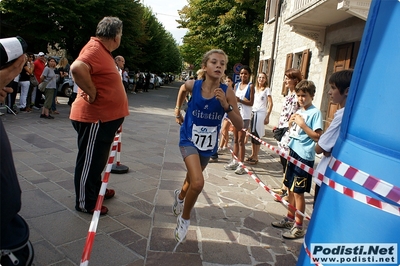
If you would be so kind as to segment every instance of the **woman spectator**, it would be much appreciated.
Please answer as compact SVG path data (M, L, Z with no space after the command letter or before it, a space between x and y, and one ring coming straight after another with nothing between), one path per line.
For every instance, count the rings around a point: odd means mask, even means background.
M250 80L251 70L249 66L243 66L240 73L241 82L237 84L235 91L236 96L240 113L244 123L244 127L239 129L235 128L234 131L234 153L238 158L242 163L244 161L245 153L245 139L246 133L243 129L247 130L249 128L251 116L251 112L254 101L254 87ZM233 157L232 160L229 164L224 167L227 170L235 170L235 173L239 175L245 174L245 170L238 163Z
M292 68L285 70L285 77L284 81L285 85L289 92L285 98L279 120L278 129L285 128L289 128L288 122L292 114L296 113L299 108L297 97L295 90L296 85L302 80L302 76L300 70ZM277 142L279 150L284 153L289 154L289 149L288 145L290 140L289 136L289 132L287 129L285 133L282 137L281 140ZM281 189L273 189L274 192L279 194L283 196L287 196L287 189L283 184ZM283 176L285 176L287 161L284 157L280 157L280 161L283 168Z
M47 65L44 69L42 74L40 77L40 81L43 82L43 81L48 82L48 83L44 92L45 98L45 100L44 105L42 109L42 113L39 118L54 119L54 117L49 114L52 104L54 97L55 92L56 94L56 75L55 73L56 61L54 58L50 57L48 60Z
M32 96L36 96L36 86L33 86L30 82L29 90L27 96L26 105L27 111L31 111L32 106L33 107L35 99L36 98ZM30 76L30 77L34 76L34 66L35 68L34 61L34 54L32 53L28 53L28 57L27 66L32 70Z
M20 107L20 111L23 112L31 112L29 105L27 108L27 98L30 86L30 77L33 73L34 68L31 58L30 60L28 56L28 60L25 64L20 74L19 84L21 88L20 99L20 103L19 101Z
M267 76L264 72L260 72L258 76L255 89L254 102L252 109L253 114L251 121L251 133L259 138L263 137L265 134L265 129L264 125L267 125L269 122L269 117L272 109L273 103L271 95L271 90L267 86L268 83ZM249 163L253 165L258 163L258 156L260 148L260 142L253 138L251 139L252 145L252 152L250 156L247 160Z
M55 93L53 97L51 108L51 113L54 114L59 114L59 112L57 110L56 104L58 104L57 98L58 86L59 88L60 84L63 84L64 80L65 77L69 76L69 70L70 66L67 59L68 58L62 57L56 67L55 72L59 77L56 83L56 88Z

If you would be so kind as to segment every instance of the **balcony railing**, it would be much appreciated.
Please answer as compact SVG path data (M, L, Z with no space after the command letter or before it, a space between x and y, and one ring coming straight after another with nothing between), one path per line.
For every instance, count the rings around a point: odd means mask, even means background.
M321 1L323 0L296 0L292 2L294 2L293 9L291 13L298 13L298 12L303 10L307 8L317 2Z
M340 21L352 16L356 16L364 20L366 20L368 13L371 0L286 0L287 5L284 17L286 22L296 21L299 23L306 20L315 22L318 20L324 25L329 25ZM343 12L347 12L348 16L344 15Z

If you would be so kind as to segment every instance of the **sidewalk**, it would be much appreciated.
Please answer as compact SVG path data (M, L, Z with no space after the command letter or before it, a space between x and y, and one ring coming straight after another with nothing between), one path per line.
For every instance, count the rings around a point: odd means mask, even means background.
M173 116L176 96L180 83L176 83L142 94L128 94L131 115L123 122L121 163L129 167L130 171L123 175L111 174L108 187L116 190L116 197L103 203L111 211L100 218L89 264L94 265L261 265L295 265L302 246L302 239L286 240L281 237L282 231L271 226L271 222L281 219L286 213L286 207L279 203L248 175L237 175L232 171L227 171L223 167L230 159L230 154L220 155L218 163L210 163L204 173L206 183L192 213L191 222L186 242L178 247L176 253L171 253L176 243L173 237L176 220L172 213L173 191L181 186L185 176L185 167L178 148L179 128ZM39 119L40 112L24 113L13 116L8 114L1 116L10 140L22 191L22 207L21 214L29 224L31 231L31 238L35 251L35 266L54 265L60 266L79 265L92 216L74 210L75 197L73 175L77 151L76 134L68 118L69 108L66 98L58 97L60 104L56 106L60 114L53 120ZM280 186L282 173L278 155L262 145L258 164L248 168L266 185L273 188ZM312 194L306 194L307 214L312 215ZM271 128L267 127L267 134L263 139L272 145L276 144L272 136ZM245 151L250 152L251 147L250 140Z

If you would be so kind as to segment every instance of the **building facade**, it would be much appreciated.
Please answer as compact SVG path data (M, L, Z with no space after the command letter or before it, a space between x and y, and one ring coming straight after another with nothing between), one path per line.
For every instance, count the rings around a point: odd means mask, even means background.
M322 111L325 122L325 130L338 107L330 103L328 94L329 86L329 76L334 72L344 69L354 68L371 1L365 0L267 0L262 42L258 48L260 55L259 67L258 71L267 73L272 91L272 95L274 103L273 111L270 118L270 125L277 125L282 107L283 98L287 93L283 85L284 75L285 70L292 67L300 69L304 78L311 80L316 84L317 91L312 103Z

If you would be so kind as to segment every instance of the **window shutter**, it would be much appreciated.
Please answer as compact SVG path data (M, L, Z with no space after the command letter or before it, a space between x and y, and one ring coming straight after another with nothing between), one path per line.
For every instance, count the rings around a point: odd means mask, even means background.
M291 53L286 55L286 60L285 68L284 73L287 69L292 68L293 58L293 54ZM286 87L285 88L285 83L283 82L282 86L282 90L281 94L284 96L286 96L288 93L288 91ZM285 78L285 76L282 77Z
M271 58L267 60L266 61L266 72L265 72L267 76L268 82L267 81L267 86L270 87L271 83L272 69L273 63L273 59Z
M302 74L303 79L307 79L308 75L309 62L310 62L311 53L309 49L305 50L304 50L302 54L302 59L300 67L300 70Z
M260 60L259 63L258 69L258 73L259 73L263 72L264 62L264 60Z
M268 17L270 6L270 0L267 0L266 5L265 13L264 18L264 23L268 23L268 19L269 15Z

